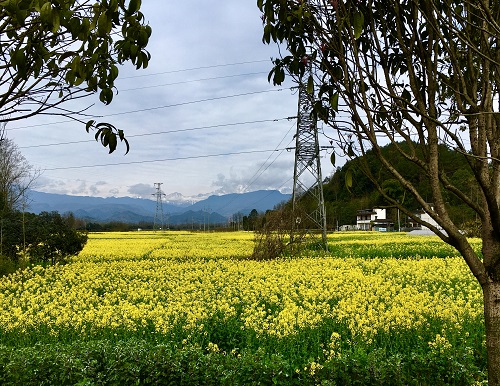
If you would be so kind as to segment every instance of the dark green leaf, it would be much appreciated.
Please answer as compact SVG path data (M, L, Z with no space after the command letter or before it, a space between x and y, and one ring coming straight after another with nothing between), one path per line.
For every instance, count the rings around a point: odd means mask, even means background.
M40 17L43 22L49 24L47 23L51 23L51 14L52 10L50 1L46 1L48 2L44 3L40 10Z
M271 41L271 29L273 28L270 24L266 24L264 28L262 41L265 43L269 44Z
M89 120L86 124L86 129L87 133L88 133L91 127L95 124L95 120Z
M135 13L140 9L141 5L141 0L131 0L129 4L128 11L131 14Z
M274 80L274 85L281 85L285 79L285 72L283 68L278 68L275 73Z
M410 92L406 89L404 89L404 91L402 93L402 98L409 102L411 102L411 96Z
M339 96L338 92L335 92L330 98L330 105L333 110L337 112L338 110L338 106Z
M105 104L110 104L113 98L113 92L110 88L106 88L100 91L100 100Z
M130 149L129 143L127 139L125 138L123 138L122 141L125 142L126 147L126 151L125 154L129 154L128 153Z
M276 69L276 67L274 68L269 72L268 77L268 82L272 81L270 80L273 79L273 74L275 73Z
M353 185L353 177L352 170L350 169L348 169L345 175L345 185L349 192Z
M148 66L150 55L147 55L149 54L145 52L141 52L142 62L142 68L145 69L148 67Z
M104 147L107 147L109 143L109 131L106 131L101 134L101 142Z
M361 35L363 29L364 23L364 15L359 9L354 15L354 35L357 40Z
M112 20L108 18L106 13L102 13L99 17L97 27L98 25L98 35L102 37L104 37L108 35L111 31L112 27Z
M108 135L108 140L109 152L110 154L116 150L117 144L117 137L115 133L110 132Z
M145 29L141 29L141 30L139 33L137 40L138 45L141 47L145 47L147 45L149 38L147 31Z
M112 80L114 81L118 76L119 72L118 67L114 65L111 65L110 71Z
M77 86L81 85L84 81L84 78L78 77L77 77L74 82L73 86Z
M334 81L338 81L342 79L343 77L343 71L341 67L340 66L336 66L333 70L332 72L332 76Z
M75 55L75 53L71 51L69 51L64 53L59 56L58 61L60 64L65 60L68 58L69 58L74 55Z
M51 13L51 19L52 29L51 29L53 33L57 33L60 27L60 17L59 13L57 9L53 9Z
M352 143L351 142L348 146L347 150L347 154L349 157L353 157L355 156L355 152L354 154Z

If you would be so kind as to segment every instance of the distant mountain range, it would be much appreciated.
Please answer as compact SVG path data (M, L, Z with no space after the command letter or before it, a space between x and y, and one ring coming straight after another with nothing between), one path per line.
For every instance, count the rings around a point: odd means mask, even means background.
M30 191L28 196L29 204L27 211L35 213L56 211L62 214L72 212L76 217L93 222L106 222L117 221L127 223L153 222L157 204L155 200L126 197L112 197L104 198L100 197L76 196ZM283 194L276 190L262 190L240 194L214 195L190 205L181 195L170 197L162 203L163 211L165 218L171 224L203 223L209 220L211 224L226 222L228 218L234 214L239 213L246 215L253 209L262 212L273 208L278 204L290 199L290 194Z

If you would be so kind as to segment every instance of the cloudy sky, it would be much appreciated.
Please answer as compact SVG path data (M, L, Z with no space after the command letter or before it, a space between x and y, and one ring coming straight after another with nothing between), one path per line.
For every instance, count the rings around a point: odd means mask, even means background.
M79 100L79 109L91 105L89 119L108 122L124 130L131 146L130 152L124 156L124 146L120 147L111 155L88 134L82 125L59 117L39 117L7 125L7 136L14 140L30 163L43 172L34 189L41 191L77 195L150 197L154 192L154 183L162 183L162 191L168 195L177 192L185 196L252 191L260 189L277 189L288 193L292 190L294 153L283 149L294 146L293 138L296 128L295 116L297 112L297 96L292 82L278 88L267 82L271 58L279 55L277 45L263 45L261 18L255 0L186 0L173 2L162 0L143 0L142 10L153 30L148 49L152 56L148 69L136 71L130 66L122 67L117 84L118 92L110 106L104 106L96 99ZM323 176L329 176L333 170L328 154L323 152ZM326 137L319 140L326 145Z

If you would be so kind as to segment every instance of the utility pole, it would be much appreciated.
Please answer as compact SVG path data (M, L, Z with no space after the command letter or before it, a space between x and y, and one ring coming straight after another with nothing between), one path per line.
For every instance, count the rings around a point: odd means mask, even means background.
M166 195L161 191L161 185L164 183L154 183L157 192L152 195L156 196L156 208L153 229L155 232L157 228L158 230L158 226L159 224L159 229L162 230L164 226L164 222L163 224L164 218L163 212L162 197Z
M309 77L313 76L311 63L308 58L304 59L309 61L304 73L299 82L297 125L295 152L294 177L294 183L292 197L292 205L293 215L291 237L293 243L294 231L304 219L295 214L297 210L299 201L306 195L312 196L314 203L314 209L310 212L305 215L317 228L322 230L322 240L326 250L328 249L327 245L326 228L326 215L324 203L323 186L320 158L320 149L318 137L317 119L315 114L313 114L314 98L314 93L307 89L307 84ZM307 183L312 181L312 185Z
M204 222L203 231L210 231L210 217L211 209L208 207L204 207L203 210L203 216ZM205 224L207 224L207 228L205 228Z

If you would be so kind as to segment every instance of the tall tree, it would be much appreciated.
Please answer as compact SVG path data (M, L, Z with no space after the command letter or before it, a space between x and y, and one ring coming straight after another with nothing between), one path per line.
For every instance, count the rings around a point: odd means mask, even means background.
M331 133L336 147L349 156L363 155L370 149L376 154L383 166L439 225L424 224L459 251L483 289L488 359L489 385L500 385L500 115L499 111L500 63L500 2L487 0L366 0L257 0L263 15L263 41L285 43L290 54L275 60L270 76L276 85L282 83L287 74L299 80L308 66L312 67L311 75L303 81L311 95L315 95L315 114L332 127ZM481 221L482 258L476 253L449 214L446 195L452 195L472 209ZM463 155L469 166L474 188L466 191L456 184L440 167L439 145L444 145ZM381 146L390 142L397 148L401 155L420 169L422 178L430 188L432 203L421 193L419 185L411 183L401 168L390 163L380 150ZM386 199L415 220L419 220L411 211L392 197L365 164L365 170ZM402 140L406 143L406 149L399 145ZM471 196L473 191L479 194L479 198Z
M19 150L15 143L7 138L1 124L0 125L0 222L5 213L17 208L21 202L26 192L38 176L38 171L33 168Z
M150 26L145 24L144 15L140 12L141 0L102 0L98 1L78 0L0 0L0 123L14 121L40 114L62 115L81 121L84 110L70 111L63 106L65 102L83 97L98 92L100 100L105 104L112 103L114 84L119 72L118 65L130 60L138 69L147 67L151 55L145 50L152 31ZM112 152L116 149L118 139L125 141L123 131L108 123L89 121L86 127L88 132L93 125L96 129L96 138Z

